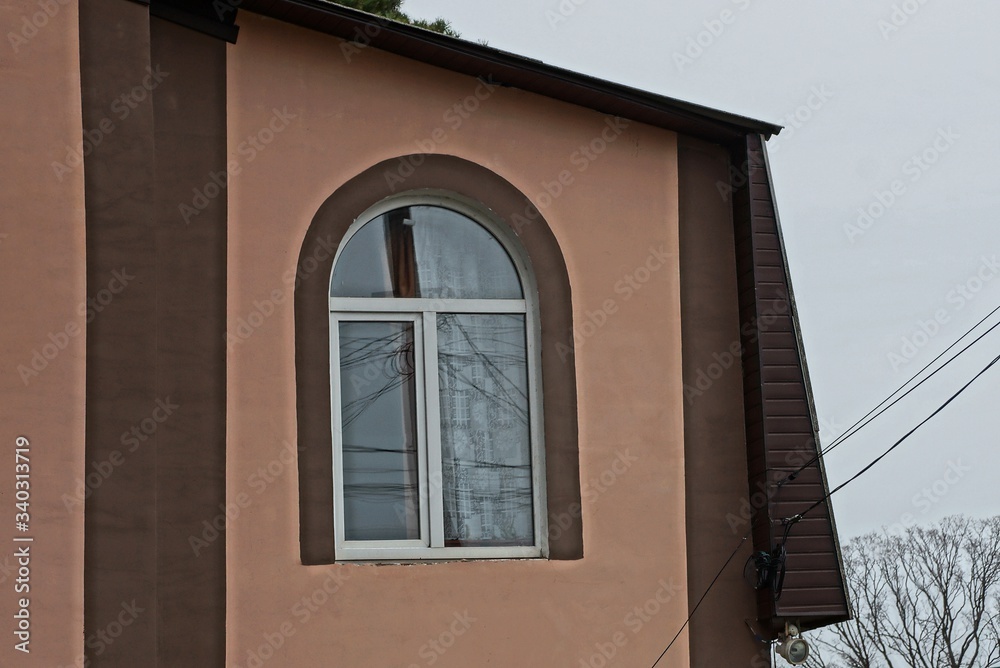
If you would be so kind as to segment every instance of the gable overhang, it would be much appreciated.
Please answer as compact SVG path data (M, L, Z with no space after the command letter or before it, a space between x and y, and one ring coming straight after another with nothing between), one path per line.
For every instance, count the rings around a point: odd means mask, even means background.
M484 45L463 40L320 0L230 0L229 8L219 14L227 20L239 10L251 12L338 37L363 48L372 47L434 66L596 110L602 113L629 119L721 144L737 142L749 133L762 135L766 138L781 131L780 126L633 88L551 65Z
M735 228L744 378L744 397L750 498L761 500L753 503L752 534L754 551L771 553L782 544L787 551L786 570L782 586L758 590L758 617L772 637L782 633L787 622L806 630L849 620L851 615L841 552L820 445L819 428L766 149L763 135L748 134L743 148L733 153L733 216Z

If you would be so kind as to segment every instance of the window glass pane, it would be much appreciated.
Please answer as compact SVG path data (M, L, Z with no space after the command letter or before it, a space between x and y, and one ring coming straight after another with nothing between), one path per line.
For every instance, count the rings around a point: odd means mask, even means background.
M340 322L339 328L345 536L345 540L391 540L420 538L416 407L413 322Z
M353 235L339 257L334 269L331 286L331 297L393 297L392 280L386 246L386 236L382 216L365 225Z
M338 260L331 285L331 297L360 297L522 299L523 293L514 264L498 240L481 225L466 216L444 208L432 206L415 206L397 209L374 219L361 228L349 241Z
M529 421L525 319L523 315L439 314L438 320L439 370L445 546L481 546L532 545L534 541L531 456Z

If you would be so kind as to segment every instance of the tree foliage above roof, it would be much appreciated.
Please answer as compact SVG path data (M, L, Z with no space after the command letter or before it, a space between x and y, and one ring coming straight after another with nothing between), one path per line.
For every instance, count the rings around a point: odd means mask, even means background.
M400 10L403 0L333 0L338 4L373 14L383 16L392 20L412 25L455 37L460 37L458 33L452 28L449 22L442 18L438 18L433 21L428 21L421 19L413 19Z

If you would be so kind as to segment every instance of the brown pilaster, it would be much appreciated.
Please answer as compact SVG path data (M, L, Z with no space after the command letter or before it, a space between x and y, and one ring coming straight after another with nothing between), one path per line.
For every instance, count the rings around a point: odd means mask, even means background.
M222 187L188 223L179 208L226 170L225 42L150 16L146 6L120 0L89 0L81 5L81 54L84 138L92 145L85 158L88 294L94 296L118 276L113 299L87 324L87 463L112 462L114 468L86 501L85 630L88 639L118 620L124 627L109 643L99 639L86 645L91 666L223 666L225 657L225 538L194 552L189 537L202 535L203 521L212 521L225 505L225 393L226 195Z

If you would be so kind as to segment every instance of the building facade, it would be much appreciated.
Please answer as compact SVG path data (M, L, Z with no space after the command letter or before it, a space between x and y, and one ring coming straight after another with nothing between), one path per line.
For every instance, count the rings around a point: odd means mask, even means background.
M14 53L3 73L10 103L4 204L10 218L0 245L5 278L4 439L31 442L31 657L7 645L3 664L121 666L646 666L662 653L726 562L730 562L660 666L767 665L770 641L790 622L807 629L849 617L835 528L827 503L796 519L828 490L816 450L817 429L763 143L778 127L627 88L315 0L208 3L90 0L76 4L15 2L7 7ZM785 551L784 580L756 583L753 553ZM11 620L19 604L8 596L0 604Z

